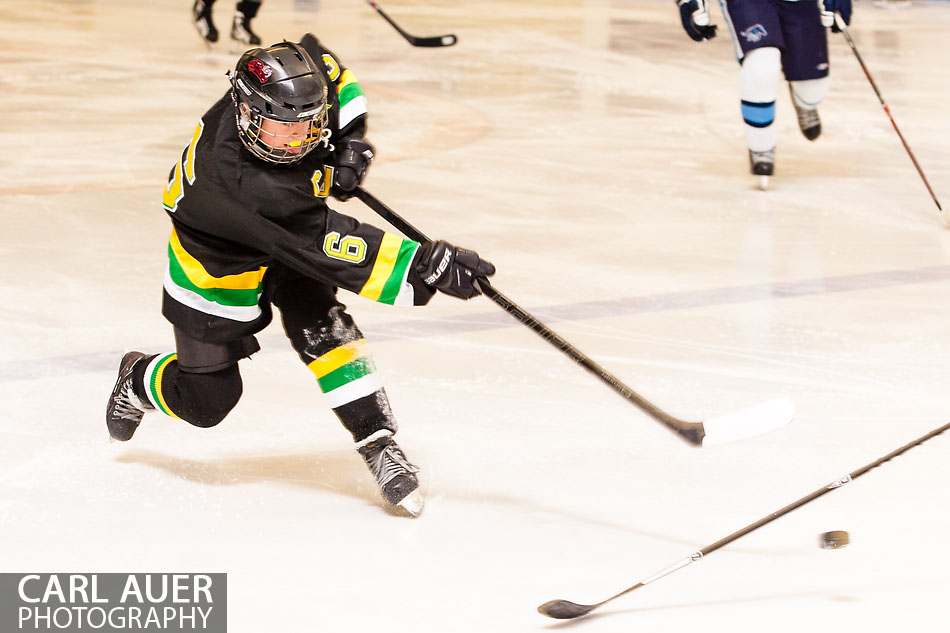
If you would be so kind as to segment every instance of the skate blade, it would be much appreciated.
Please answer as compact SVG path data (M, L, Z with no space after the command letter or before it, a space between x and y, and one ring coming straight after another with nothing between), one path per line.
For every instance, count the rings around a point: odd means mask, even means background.
M769 183L769 176L759 176L758 186L761 191L767 191Z
M408 495L396 505L414 518L420 516L424 508L424 498L418 489Z

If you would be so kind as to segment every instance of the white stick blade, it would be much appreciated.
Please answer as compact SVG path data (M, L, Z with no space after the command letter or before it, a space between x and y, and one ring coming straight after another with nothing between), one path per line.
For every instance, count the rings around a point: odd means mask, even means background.
M703 440L704 447L750 438L767 433L785 426L793 419L795 412L794 406L788 398L780 397L761 403L740 411L712 418L703 422L705 433Z

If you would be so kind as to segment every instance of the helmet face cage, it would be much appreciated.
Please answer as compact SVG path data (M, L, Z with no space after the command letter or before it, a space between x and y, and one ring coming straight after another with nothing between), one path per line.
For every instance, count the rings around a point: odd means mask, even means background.
M266 49L252 49L242 56L231 78L236 120L240 139L244 145L254 156L272 164L291 164L300 160L321 143L328 143L327 87L323 76L307 53L301 47L289 42L285 42Z
M293 122L266 116L254 107L238 99L237 117L239 136L247 149L258 158L274 164L290 164L300 160L319 145L327 127L327 114L325 105L319 114Z

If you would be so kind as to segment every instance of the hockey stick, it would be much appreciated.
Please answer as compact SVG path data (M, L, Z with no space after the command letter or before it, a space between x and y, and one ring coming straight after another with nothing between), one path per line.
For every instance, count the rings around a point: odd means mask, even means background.
M441 36L425 37L416 37L406 32L383 11L374 0L365 0L369 5L379 13L393 28L413 46L422 47L444 47L451 46L457 43L457 37L453 34L449 34Z
M609 602L655 581L695 562L714 551L798 508L850 482L869 471L898 456L910 449L950 429L950 422L874 461L790 504L700 550L646 579L605 600L595 604L579 604L565 600L552 600L539 606L538 610L541 614L558 619L572 619L584 615Z
M484 294L512 316L607 384L615 391L690 444L696 446L705 446L724 443L756 436L788 425L794 415L794 407L787 398L776 398L741 411L709 419L703 422L688 422L672 416L654 405L597 364L538 320L494 288L487 279L479 278L477 283ZM364 189L359 187L353 192L355 196L411 239L426 244L432 244L430 239Z
M938 209L945 224L950 228L950 216L945 213L919 164L891 114L890 110L857 49L851 37L841 16L836 11L834 18L837 27L843 35L862 69L905 149Z

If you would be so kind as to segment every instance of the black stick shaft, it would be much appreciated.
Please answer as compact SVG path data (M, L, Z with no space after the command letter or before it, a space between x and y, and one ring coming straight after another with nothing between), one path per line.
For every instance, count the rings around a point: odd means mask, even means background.
M853 40L839 15L835 14L838 27L856 58L897 134L902 144L941 214L943 210L931 186L917 160L895 121L891 113L889 108L856 47Z
M620 380L598 364L497 290L486 279L479 279L478 283L483 293L503 309L590 372L609 385L612 389L652 417L658 419L671 426L679 426L679 421L660 409L628 387Z
M385 19L390 25L406 39L411 41L410 35L405 31L394 21L372 0L367 0L368 4L377 11L379 15Z
M856 479L871 470L915 447L950 429L950 422L941 426L876 460L852 472L749 525L707 546L672 565L624 590L598 603L590 605L583 605L561 600L550 601L539 607L541 613L555 618L570 619L584 615L605 604L630 593L702 559L705 556L796 509Z
M702 555L706 555L771 522L788 513L856 479L862 475L909 450L950 429L950 423L941 426L907 444L868 464L792 503L708 546L698 552Z
M382 17L405 39L413 46L424 47L430 48L434 47L453 46L457 41L456 35L447 35L428 37L419 37L411 35L399 26L382 8L378 6L374 0L364 0Z
M705 434L702 424L682 421L668 414L631 389L616 377L596 363L533 316L494 288L486 279L480 278L477 283L484 294L508 313L535 332L552 345L604 382L620 395L690 443L696 445L700 444ZM355 196L408 237L423 244L432 244L431 240L423 233L364 189L359 187L353 192Z

